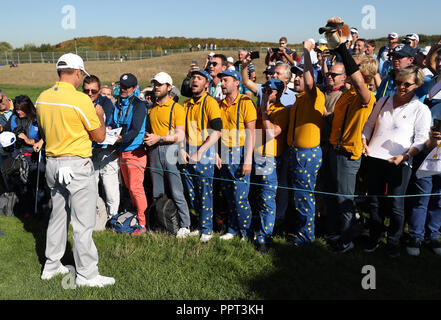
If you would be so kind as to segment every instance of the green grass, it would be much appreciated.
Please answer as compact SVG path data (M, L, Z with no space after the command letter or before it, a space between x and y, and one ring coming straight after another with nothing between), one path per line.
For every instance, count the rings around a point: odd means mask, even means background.
M163 234L154 233L135 238L108 230L94 233L94 240L99 252L99 269L102 274L115 277L116 285L105 288L90 288L62 289L62 275L48 281L39 280L45 259L44 253L47 222L43 220L0 217L0 227L8 236L0 238L0 299L41 300L111 299L122 300L219 300L303 299L438 299L441 293L441 279L438 274L441 269L441 259L425 248L419 258L411 258L403 252L400 258L389 259L381 248L374 254L367 255L362 252L359 245L351 252L344 254L334 254L320 238L307 247L294 247L281 238L276 238L270 253L264 256L258 253L251 242L244 242L237 239L227 242L220 241L218 234L207 244L200 243L197 238L179 239ZM376 290L362 290L361 283L363 276L361 270L364 265L373 265L376 269ZM70 229L66 254L61 261L66 264L73 264L72 243L72 230Z
M50 87L28 87L24 86L8 85L1 85L0 88L7 96L10 100L20 95L26 95L30 97L33 102L35 102L40 94L40 93L49 88Z

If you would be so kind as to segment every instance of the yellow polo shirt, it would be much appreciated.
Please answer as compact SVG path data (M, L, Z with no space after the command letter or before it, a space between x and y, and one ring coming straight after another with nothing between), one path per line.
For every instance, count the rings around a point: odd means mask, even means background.
M334 114L329 142L334 146L339 145L340 138L346 111L347 110L346 122L345 123L341 146L348 152L352 154L351 159L358 159L362 154L362 131L367 120L373 109L376 99L373 93L370 92L371 97L369 103L365 105L361 103L360 98L355 89L351 89L344 92L335 105L334 110Z
M149 116L152 132L160 136L165 136L169 135L169 131L170 115L171 109L174 103L174 99L170 99L164 104L155 103L153 107L149 111ZM174 134L174 131L177 126L185 126L185 114L184 107L176 102L173 111L171 125L171 130L170 134Z
M200 146L208 138L209 134L207 129L211 128L210 125L210 121L221 117L221 115L218 102L213 98L206 93L195 103L193 98L186 100L183 105L186 116L186 138L189 145L194 146ZM204 127L203 135L204 133L204 141L202 135L202 123ZM204 117L202 120L202 108L204 108ZM205 108L203 105L205 99Z
M37 116L39 127L44 133L46 144L46 155L54 157L68 156L91 157L92 153L92 142L88 132L98 129L101 125L93 104L90 98L85 94L76 90L74 86L65 82L57 82L53 87L41 93L36 102Z
M256 138L257 152L260 155L271 157L277 157L282 155L285 149L286 145L286 132L288 127L289 121L289 109L280 104L275 104L270 107L267 112L269 119L271 123L280 127L282 131L277 137L272 139L268 138L265 147L265 154L263 153L263 149L266 138L266 135L263 131L263 120L259 117L256 123L256 129L262 130L262 136L260 140ZM256 137L260 136L256 132Z
M325 104L325 96L317 87L317 96L313 99L304 92L300 93L296 96L296 102L290 110L289 127L287 134L287 142L289 146L294 146L302 148L313 148L320 144L320 134ZM293 133L294 121L296 122L295 135L295 141L293 144Z
M253 101L247 95L238 94L238 95L232 104L229 107L225 98L219 102L223 129L222 130L222 143L226 146L233 147L244 146L246 134L245 129L245 124L257 120L257 112ZM237 137L237 115L239 101L241 98L241 103L239 113L239 137ZM237 138L239 139L239 144L237 144Z

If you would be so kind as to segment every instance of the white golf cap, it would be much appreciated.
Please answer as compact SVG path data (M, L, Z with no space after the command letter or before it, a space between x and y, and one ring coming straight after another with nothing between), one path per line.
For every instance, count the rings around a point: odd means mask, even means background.
M397 39L398 38L398 34L395 32L391 32L390 34L389 32L388 38Z
M227 62L234 63L234 61L233 57L228 57L227 60Z
M82 70L88 77L89 75L85 69L83 59L79 56L75 54L71 53L69 53L62 55L58 60L56 65L57 69L57 70L62 69L77 69Z
M214 52L211 52L207 55L212 56L216 55L215 54Z
M409 34L405 36L405 39L414 40L415 42L415 40L419 42L419 36L417 34L413 33L411 34Z
M354 27L353 26L350 30L351 33L355 33L358 34L358 29Z
M173 85L173 83L172 79L170 75L164 72L160 72L155 75L154 76L151 81L151 82L156 81L161 84L165 84L166 83L172 85Z
M5 131L0 134L0 143L3 148L9 147L10 146L14 144L16 140L16 137L14 133L13 132Z

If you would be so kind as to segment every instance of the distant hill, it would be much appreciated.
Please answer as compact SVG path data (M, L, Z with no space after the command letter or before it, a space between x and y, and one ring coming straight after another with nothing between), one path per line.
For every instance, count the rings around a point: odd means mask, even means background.
M217 48L234 47L257 47L274 46L278 43L262 42L253 42L235 39L198 38L172 37L168 38L164 37L140 37L136 38L124 37L97 36L95 37L85 37L76 39L77 49L83 51L87 50L96 51L140 50L155 50L178 49L189 49L190 44L196 52L198 43L203 48L207 43L208 49L211 43L216 44ZM75 51L75 40L73 39L52 46L42 45L44 51Z
M0 52L4 51L27 52L33 51L36 52L74 52L76 46L78 51L108 51L131 50L158 50L181 49L189 49L190 44L195 52L199 43L203 49L205 44L210 45L211 43L216 44L217 48L224 48L243 47L247 48L254 47L269 47L278 46L278 42L257 42L235 39L199 38L171 37L139 37L135 38L125 37L94 36L92 37L84 37L65 41L55 45L45 44L38 46L31 44L27 44L20 48L12 49L12 46L6 42L0 42ZM432 44L439 39L441 35L426 35L420 34L420 47ZM382 45L387 44L387 37L375 39L377 43L377 49ZM288 43L289 47L298 47L302 44Z

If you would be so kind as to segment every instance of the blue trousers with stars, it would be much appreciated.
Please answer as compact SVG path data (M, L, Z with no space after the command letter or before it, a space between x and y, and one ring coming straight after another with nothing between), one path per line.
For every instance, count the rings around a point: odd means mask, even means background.
M251 177L251 181L254 183L251 187L251 191L259 200L256 204L256 208L260 218L260 228L257 237L257 242L260 244L268 244L272 242L272 235L275 222L277 209L276 202L276 196L278 183L277 174L277 162L275 158L269 157L255 156L255 160L253 164L253 171Z
M203 234L212 235L213 231L213 178L214 174L215 152L214 146L206 151L199 162L195 163L189 163L183 166L182 170L184 173L184 179L189 197L190 206L195 210L199 217L198 229ZM188 151L190 155L197 151L197 147L194 151L191 147Z
M244 147L234 147L232 148L228 148L228 159L222 159L223 163L220 171L221 183L221 187L227 201L229 210L228 223L228 233L235 235L239 232L243 238L251 236L249 232L252 216L250 205L248 200L248 196L250 187L250 175L242 175L243 153ZM226 155L222 155L224 158Z
M290 147L290 176L293 188L294 203L296 210L296 226L294 242L299 245L310 243L314 238L315 199L314 195L314 191L316 183L316 178L322 162L322 152L320 146L312 148L308 148Z

